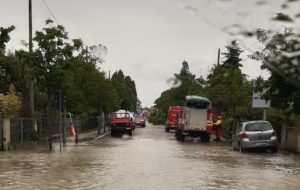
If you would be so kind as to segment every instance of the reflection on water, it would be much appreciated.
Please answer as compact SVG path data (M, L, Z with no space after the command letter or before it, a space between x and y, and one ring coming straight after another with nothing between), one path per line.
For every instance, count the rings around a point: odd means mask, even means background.
M300 185L300 157L293 154L250 153L242 154L232 150L226 145L213 143L202 144L198 142L188 141L182 143L176 142L172 135L164 133L162 128L149 127L145 129L137 129L133 137L127 138L106 136L102 139L96 139L76 146L70 145L60 152L58 145L55 152L49 153L41 149L33 151L19 151L4 153L0 153L0 189L173 189L278 189L282 190L289 189L297 189Z

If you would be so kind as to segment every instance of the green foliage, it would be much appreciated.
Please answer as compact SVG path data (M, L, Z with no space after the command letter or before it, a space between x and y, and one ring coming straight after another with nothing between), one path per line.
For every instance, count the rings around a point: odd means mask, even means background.
M252 112L251 103L252 88L251 83L247 80L246 75L243 74L239 68L241 66L240 62L241 62L240 54L242 51L235 40L230 45L226 46L227 52L223 53L226 58L222 65L215 65L208 76L207 83L207 90L209 99L211 100L214 108L217 112L221 113L227 117L237 119L237 120L244 119L251 117Z
M31 141L35 142L39 140L40 137L38 133L36 132L38 131L33 131L30 136L30 141Z
M20 97L16 95L16 93L15 89L13 85L10 85L7 95L0 94L0 108L1 114L3 117L4 118L10 118L18 116L20 110L22 105Z
M222 123L222 125L221 136L227 139L229 139L231 137L231 133L234 128L235 122L236 120L233 118L225 118L225 119Z
M272 19L274 20L288 22L293 22L293 19L287 15L282 13L277 13L277 15Z
M155 125L164 124L166 120L166 115L158 110L157 110L153 112L152 111L149 118L149 122Z
M181 70L178 74L174 74L175 80L174 78L174 83L175 85L180 84L177 88L177 86L169 89L161 93L161 96L157 99L155 101L156 106L155 104L156 111L151 114L150 119L149 121L154 123L155 124L164 124L166 120L166 116L169 106L176 105L184 105L186 95L196 95L205 96L205 87L206 83L204 79L202 77L198 78L197 78L191 73L189 69L188 62L184 61L183 61Z
M7 28L0 27L0 56L3 56L5 54L5 50L7 42L11 39L10 38L9 33L11 32L16 28L13 26L11 26Z
M122 109L132 111L136 111L137 107L138 100L137 95L135 83L131 78L130 76L125 76L122 70L119 70L112 75L112 77L111 81L114 88L115 88L118 95L118 105L119 109Z
M284 32L277 32L273 33L260 29L257 34L257 38L264 46L264 51L258 51L253 55L249 57L259 60L263 63L262 68L270 71L271 75L264 85L264 87L268 89L266 98L270 98L272 106L273 106L279 109L286 109L291 104L293 104L293 111L299 114L300 112L300 72L299 68L300 62L300 53L299 55L300 48L299 33L294 33L291 29L285 28Z
M85 49L81 39L69 39L68 34L64 27L60 25L55 26L51 20L47 20L45 28L35 33L34 39L36 46L32 53L20 50L5 55L5 50L6 44L10 39L9 34L15 27L4 28L0 27L0 47L1 51L0 58L0 73L2 90L6 89L12 83L25 101L28 100L29 84L31 81L35 81L34 87L35 93L35 115L41 119L50 114L49 111L54 108L54 98L58 91L62 89L62 94L65 101L67 111L80 115L98 115L101 111L109 112L114 111L122 107L127 107L134 111L138 102L135 83L129 76L123 76L119 81L109 80L104 72L97 68L96 64L105 62L100 56L107 51L107 47L103 45L92 46ZM117 84L120 80L122 85Z
M224 60L223 64L225 66L237 68L241 67L242 65L239 63L243 60L239 57L242 52L243 52L239 46L237 42L238 41L232 41L229 45L225 46L227 50L227 52L221 54L223 54L225 58L225 62Z

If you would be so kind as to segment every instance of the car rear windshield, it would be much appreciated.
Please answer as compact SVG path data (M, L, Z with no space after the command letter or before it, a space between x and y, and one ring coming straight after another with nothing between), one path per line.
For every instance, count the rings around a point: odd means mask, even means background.
M245 128L245 131L265 131L272 130L272 126L268 123L262 122L260 123L255 123L247 124Z

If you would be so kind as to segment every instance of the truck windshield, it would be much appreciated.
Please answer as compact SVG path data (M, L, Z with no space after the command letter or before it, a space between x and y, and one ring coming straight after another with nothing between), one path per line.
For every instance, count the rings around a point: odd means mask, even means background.
M128 113L115 113L113 116L113 118L130 118L130 114Z
M196 100L194 101L189 101L186 103L187 107L193 108L206 109L207 109L210 103L211 102L203 101Z

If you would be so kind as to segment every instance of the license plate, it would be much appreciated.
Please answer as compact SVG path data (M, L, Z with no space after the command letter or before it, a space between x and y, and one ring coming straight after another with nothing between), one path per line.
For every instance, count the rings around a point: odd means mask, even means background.
M256 145L266 145L266 143L256 143Z

